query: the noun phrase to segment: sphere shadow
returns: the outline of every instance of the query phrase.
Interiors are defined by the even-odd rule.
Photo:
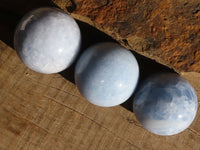
[[[80,51],[73,64],[67,69],[59,73],[70,81],[75,84],[74,74],[75,68],[76,63],[81,54],[89,47],[97,43],[102,42],[117,42],[114,39],[104,33],[89,25],[83,22],[76,20],[80,28],[81,34],[81,38],[82,38],[81,42],[81,46]]]
[[[136,93],[139,87],[140,87],[141,83],[145,81],[145,79],[154,74],[159,73],[177,73],[174,70],[167,67],[163,65],[158,63],[155,61],[143,56],[138,54],[134,52],[132,52],[135,56],[138,62],[140,70],[140,75],[137,87],[132,95],[127,101],[120,105],[122,106],[128,110],[133,111],[133,102],[135,91]]]
[[[16,1],[10,0],[6,0],[6,3],[2,2],[0,2],[0,40],[1,40],[8,45],[14,49],[14,42],[13,44],[15,30],[17,25],[23,16],[23,15],[32,10],[41,7],[58,7],[50,0],[44,0],[40,1],[38,0],[32,1],[20,0]]]
[[[18,23],[21,18],[21,16],[19,15],[15,15],[17,14],[4,10],[0,10],[0,34],[1,32],[0,36],[0,40],[1,40],[8,45],[14,49],[14,43],[13,45],[14,35],[15,29]]]

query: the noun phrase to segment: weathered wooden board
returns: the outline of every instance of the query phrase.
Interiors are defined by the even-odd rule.
[[[77,19],[81,20],[90,24],[108,34],[126,47],[155,60],[172,68],[179,72],[200,72],[200,0],[86,0],[52,0],[59,7],[67,12],[71,13],[71,15]]]
[[[0,150],[42,150],[81,149],[98,149],[100,150],[105,149],[110,150],[123,149],[160,149],[162,146],[162,149],[200,149],[199,118],[199,113],[191,127],[183,132],[177,135],[165,137],[154,135],[144,130],[136,120],[134,114],[120,106],[109,108],[104,108],[95,106],[87,102],[79,93],[75,85],[63,77],[59,74],[45,75],[34,72],[25,67],[18,58],[15,51],[0,40]]]

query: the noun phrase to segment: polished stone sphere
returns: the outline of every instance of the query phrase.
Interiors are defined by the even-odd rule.
[[[124,102],[131,96],[135,89],[138,81],[139,75],[139,69],[137,61],[133,54],[129,51],[119,45],[115,43],[111,43],[100,43],[90,47],[82,54],[76,65],[75,72],[75,81],[81,94],[90,102],[96,105],[105,107],[109,107],[113,106],[118,105]]]
[[[37,72],[49,74],[52,73],[56,73],[61,71],[67,68],[72,64],[76,57],[79,51],[81,41],[81,37],[80,30],[77,24],[74,19],[64,12],[56,8],[40,8],[30,12],[23,17],[21,21],[17,27],[14,38],[14,46],[20,58],[26,66],[33,70]]]
[[[178,75],[174,73],[164,73],[162,74],[157,74],[150,77],[145,81],[143,83],[139,88],[136,93],[133,103],[133,109],[135,113],[136,117],[143,126],[147,130],[155,134],[162,135],[173,135],[178,133],[184,130],[191,124],[195,117],[197,110],[198,104],[197,97],[193,88],[189,83],[189,82],[184,79]]]

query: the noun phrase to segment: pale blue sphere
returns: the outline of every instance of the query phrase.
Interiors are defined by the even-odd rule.
[[[32,11],[25,15],[22,19],[17,27],[14,38],[14,46],[20,58],[26,66],[33,70],[37,72],[49,74],[52,73],[56,73],[62,71],[70,66],[74,61],[79,51],[81,42],[81,35],[80,30],[77,24],[74,19],[63,11],[56,8],[40,8]]]
[[[151,132],[155,134],[162,135],[173,135],[178,133],[184,130],[191,124],[195,117],[197,110],[198,104],[197,97],[195,91],[188,81],[187,81],[178,75],[174,73],[165,73],[161,74],[157,74],[150,77],[145,81],[143,83],[139,88],[139,89],[136,93],[133,103],[133,109],[137,118],[144,128]]]
[[[90,102],[96,105],[105,107],[109,107],[118,105],[124,102],[131,96],[135,89],[138,81],[139,75],[139,69],[137,61],[133,54],[129,51],[119,45],[115,43],[111,43],[100,43],[90,47],[82,54],[76,65],[75,72],[75,81],[81,94]]]

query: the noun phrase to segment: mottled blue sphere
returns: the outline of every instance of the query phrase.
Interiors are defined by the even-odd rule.
[[[40,8],[30,12],[23,17],[21,21],[17,27],[14,38],[14,46],[20,58],[26,66],[33,70],[37,72],[49,74],[52,73],[56,73],[61,71],[67,68],[72,64],[76,57],[78,53],[80,48],[81,38],[80,30],[77,24],[73,18],[64,12],[56,8]]]
[[[75,81],[81,94],[90,102],[96,105],[105,107],[109,107],[121,104],[125,101],[131,96],[135,89],[138,81],[139,75],[139,69],[137,61],[133,54],[129,51],[119,45],[115,43],[111,43],[100,43],[90,47],[82,54],[76,65],[75,72]]]
[[[188,81],[187,81],[178,75],[174,73],[164,73],[162,74],[157,74],[150,77],[145,81],[143,83],[139,88],[134,98],[133,105],[133,109],[137,118],[144,128],[151,132],[155,134],[162,135],[173,135],[178,133],[184,130],[191,124],[195,117],[197,110],[198,104],[197,97],[195,91]]]

